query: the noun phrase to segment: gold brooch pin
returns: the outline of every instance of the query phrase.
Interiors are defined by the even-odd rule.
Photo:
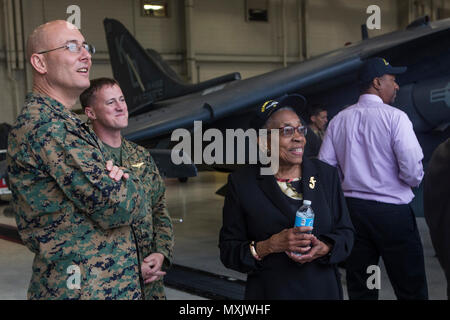
[[[314,177],[311,177],[309,182],[309,186],[312,190],[313,188],[314,190],[315,186],[316,181]]]
[[[144,166],[144,162],[139,162],[141,163],[133,164],[132,167],[136,168],[140,168],[143,164]]]

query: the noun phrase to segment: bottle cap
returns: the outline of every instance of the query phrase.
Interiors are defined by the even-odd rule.
[[[303,200],[303,204],[306,205],[311,205],[311,201],[309,200]]]

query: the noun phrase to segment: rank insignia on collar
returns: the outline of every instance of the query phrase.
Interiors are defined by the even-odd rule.
[[[309,181],[309,187],[312,189],[316,188],[315,187],[316,181],[314,177],[311,177]]]
[[[144,166],[144,162],[140,162],[140,163],[130,165],[135,168],[140,168],[143,164]]]

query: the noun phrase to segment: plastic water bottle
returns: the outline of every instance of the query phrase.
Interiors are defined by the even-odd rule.
[[[306,226],[309,227],[313,227],[315,215],[311,206],[311,201],[309,200],[304,200],[302,206],[297,210],[296,215],[294,227],[302,227]],[[296,255],[302,255],[301,253],[295,252]],[[312,231],[308,231],[307,233],[312,233]]]
[[[314,221],[314,217],[315,215],[311,206],[311,201],[309,200],[304,200],[302,206],[296,211],[295,227],[301,227],[305,226],[309,227],[313,227]],[[311,234],[311,231],[307,232]]]

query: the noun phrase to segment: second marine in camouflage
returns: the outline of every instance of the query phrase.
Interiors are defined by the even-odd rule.
[[[82,106],[92,125],[93,129],[102,141],[115,163],[131,170],[140,180],[147,196],[148,210],[146,217],[131,226],[136,238],[143,279],[141,279],[146,299],[165,299],[162,276],[166,273],[161,271],[163,264],[165,269],[170,265],[172,259],[173,245],[173,233],[171,220],[166,208],[164,193],[165,187],[156,165],[149,152],[144,148],[123,138],[120,131],[128,126],[128,112],[125,99],[119,85],[114,79],[106,78],[91,79],[91,86],[81,94],[80,99]]]

